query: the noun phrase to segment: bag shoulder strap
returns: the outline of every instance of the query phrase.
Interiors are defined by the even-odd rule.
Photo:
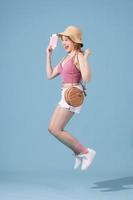
[[[87,96],[86,89],[86,82],[82,80],[80,81],[82,82],[80,82],[83,89],[84,95]],[[79,62],[78,53],[76,53],[78,64]]]

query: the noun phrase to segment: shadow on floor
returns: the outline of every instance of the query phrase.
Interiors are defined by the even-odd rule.
[[[100,189],[101,192],[112,192],[124,190],[133,189],[133,176],[129,176],[131,177],[126,177],[115,179],[107,180],[93,183],[97,186],[92,187],[92,189]]]

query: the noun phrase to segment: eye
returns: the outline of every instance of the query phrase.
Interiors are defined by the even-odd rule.
[[[70,40],[68,38],[64,36],[63,38],[62,36],[62,42],[68,42]]]

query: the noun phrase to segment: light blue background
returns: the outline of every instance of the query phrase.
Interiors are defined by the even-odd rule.
[[[93,0],[95,1],[87,0],[77,2],[76,0],[69,1],[59,0],[54,1],[32,0],[23,1],[11,0],[0,0],[0,87],[1,91],[0,100],[0,171],[9,172],[36,171],[43,172],[48,168],[53,170],[58,169],[73,170],[74,159],[71,151],[61,144],[53,137],[47,131],[48,122],[55,107],[60,98],[60,86],[61,82],[60,77],[48,82],[45,71],[46,53],[46,48],[49,42],[49,36],[53,33],[62,31],[69,25],[75,25],[80,27],[83,33],[84,50],[89,47],[92,52],[89,62],[91,66],[92,76],[92,80],[87,86],[88,95],[84,106],[80,114],[75,116],[68,125],[67,129],[84,144],[89,147],[96,149],[97,155],[92,168],[90,169],[92,174],[98,175],[105,174],[120,174],[131,175],[133,171],[133,105],[133,55],[133,26],[132,22],[133,16],[133,1],[129,0]],[[55,66],[65,53],[59,41],[57,49],[53,53],[53,65]]]

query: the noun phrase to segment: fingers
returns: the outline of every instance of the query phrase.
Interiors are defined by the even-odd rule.
[[[52,50],[53,50],[51,46],[49,45],[46,50],[47,54],[51,54],[50,55],[52,54]]]
[[[48,51],[52,51],[52,46],[49,45],[47,48]]]
[[[88,58],[90,56],[91,52],[89,48],[87,49],[86,49],[84,54],[84,58]]]
[[[89,48],[87,49],[86,49],[85,53],[90,54],[91,52]]]

